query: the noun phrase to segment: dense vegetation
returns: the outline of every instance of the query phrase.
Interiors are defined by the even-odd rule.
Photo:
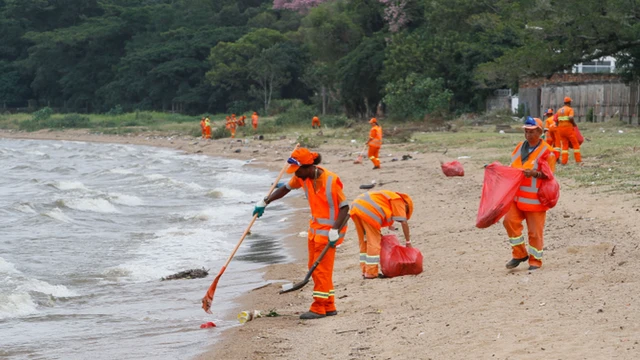
[[[619,56],[629,79],[638,74],[636,56],[640,56],[640,11],[635,0],[566,0],[561,2],[540,0],[217,0],[0,0],[0,107],[27,107],[38,109],[47,106],[69,112],[176,111],[187,114],[259,111],[263,114],[275,109],[296,107],[300,113],[330,113],[367,118],[381,105],[395,118],[422,118],[429,113],[464,112],[482,109],[484,99],[494,88],[515,87],[520,76],[542,76],[570,68],[572,64],[606,55]]]

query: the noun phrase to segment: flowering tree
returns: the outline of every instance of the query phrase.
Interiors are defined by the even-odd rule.
[[[330,0],[274,0],[273,9],[287,9],[296,11],[303,12],[311,8],[319,5]]]
[[[398,32],[409,20],[405,10],[408,0],[379,0],[379,2],[385,5],[384,16],[385,19],[389,25],[389,30],[392,32]]]

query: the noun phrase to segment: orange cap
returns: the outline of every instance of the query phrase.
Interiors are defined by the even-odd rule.
[[[406,194],[397,192],[398,195],[408,204],[408,208],[407,219],[408,221],[411,217],[413,212],[414,207],[413,202],[410,196]]]
[[[564,103],[568,103],[573,101],[572,100],[570,97],[564,97]]]
[[[370,124],[377,123],[377,119],[375,117],[373,118],[369,121]]]
[[[312,165],[315,159],[319,156],[318,153],[312,152],[305,148],[299,148],[294,150],[291,155],[287,162],[290,164],[286,171],[288,173],[293,173],[298,170],[299,167],[303,165]]]

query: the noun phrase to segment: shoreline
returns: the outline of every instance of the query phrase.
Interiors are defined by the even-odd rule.
[[[322,153],[324,166],[340,176],[348,200],[363,192],[358,185],[398,180],[382,188],[409,193],[417,205],[410,223],[413,245],[424,254],[424,271],[421,275],[386,279],[360,280],[358,260],[358,244],[352,224],[336,256],[334,275],[338,316],[318,320],[300,321],[297,315],[307,310],[312,300],[310,284],[295,294],[277,295],[281,282],[270,283],[243,296],[240,310],[275,310],[283,316],[257,319],[225,330],[220,339],[196,359],[406,359],[454,359],[468,357],[471,352],[478,358],[513,359],[566,358],[611,359],[636,359],[640,350],[640,281],[636,278],[640,267],[640,200],[633,194],[611,193],[599,188],[584,189],[559,175],[561,197],[558,205],[547,213],[543,269],[530,273],[524,265],[511,271],[503,268],[511,254],[507,236],[500,223],[485,229],[475,228],[475,218],[482,186],[483,168],[482,156],[499,157],[510,153],[512,148],[450,149],[446,158],[464,157],[465,177],[445,178],[439,166],[443,154],[426,149],[410,153],[414,159],[394,162],[390,159],[406,154],[405,144],[384,145],[381,152],[382,170],[372,171],[369,161],[364,166],[352,164],[361,145],[338,144],[330,140],[315,151]],[[65,133],[47,132],[40,139],[112,142],[168,147],[194,153],[246,160],[253,158],[274,170],[282,166],[283,155],[293,147],[290,140],[230,144],[227,139],[201,145],[198,139],[183,137],[122,137],[88,134],[85,130]],[[294,263],[266,266],[263,277],[267,282],[284,279],[295,281],[303,277],[307,266],[301,258]],[[34,133],[28,133],[11,138],[33,138]],[[241,147],[240,154],[232,152]]]

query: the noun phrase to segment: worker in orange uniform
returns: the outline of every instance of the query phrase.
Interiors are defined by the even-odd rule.
[[[206,130],[205,117],[202,117],[200,122],[202,138],[204,139],[206,135]]]
[[[226,126],[228,130],[229,130],[231,134],[231,138],[235,138],[236,126],[235,115],[232,115],[232,117],[228,117],[227,115],[227,121]]]
[[[312,128],[319,128],[321,127],[320,120],[317,116],[314,116],[312,119]]]
[[[239,117],[237,121],[238,126],[243,126],[241,127],[245,126],[245,122],[246,116],[243,115]]]
[[[254,131],[257,130],[258,123],[259,117],[256,111],[252,115],[252,124]]]
[[[555,171],[556,158],[550,145],[541,139],[543,131],[543,125],[541,120],[528,117],[524,125],[526,140],[518,144],[512,154],[511,167],[523,169],[525,177],[520,185],[511,208],[505,216],[503,224],[507,232],[512,249],[512,258],[506,265],[507,269],[513,269],[523,262],[529,260],[529,270],[535,270],[541,268],[544,244],[543,237],[547,208],[540,203],[537,193],[542,181],[549,178],[541,170],[542,162],[548,162],[550,170]],[[528,232],[528,250],[525,244],[525,239],[523,233],[523,221],[526,221]]]
[[[349,206],[343,191],[343,184],[337,175],[317,165],[321,162],[320,154],[312,152],[305,148],[299,148],[294,151],[288,160],[289,166],[286,172],[295,174],[287,184],[279,188],[268,197],[258,202],[252,214],[261,217],[267,205],[274,201],[283,197],[293,189],[303,188],[307,196],[311,211],[311,217],[308,233],[308,267],[312,266],[328,243],[330,247],[312,274],[314,284],[313,295],[314,300],[308,312],[301,314],[300,319],[316,319],[336,315],[335,296],[332,278],[336,250],[335,246],[342,243],[347,229],[346,223],[349,217]]]
[[[378,123],[376,118],[372,118],[369,122],[371,126],[368,143],[368,158],[372,161],[374,165],[373,169],[380,169],[379,151],[382,144],[382,128]]]
[[[385,275],[379,273],[381,242],[382,235],[380,230],[384,227],[391,227],[394,221],[400,221],[405,239],[405,246],[411,247],[410,232],[408,222],[413,212],[413,200],[406,194],[385,190],[380,190],[369,192],[359,195],[351,205],[350,215],[355,225],[360,245],[360,264],[363,279],[381,278]]]
[[[573,129],[577,126],[574,120],[574,111],[571,107],[572,98],[568,97],[564,97],[564,106],[558,110],[555,116],[558,120],[557,133],[560,139],[562,148],[561,155],[561,162],[563,165],[567,165],[569,154],[569,142],[573,148],[574,156],[576,163],[581,163],[581,158],[580,145]]]
[[[557,160],[560,158],[560,141],[559,137],[557,133],[557,126],[553,112],[553,109],[549,108],[543,115],[547,117],[544,123],[545,140],[549,145],[553,147],[553,151]]]
[[[211,123],[209,117],[206,117],[205,120],[205,139],[211,139]]]

